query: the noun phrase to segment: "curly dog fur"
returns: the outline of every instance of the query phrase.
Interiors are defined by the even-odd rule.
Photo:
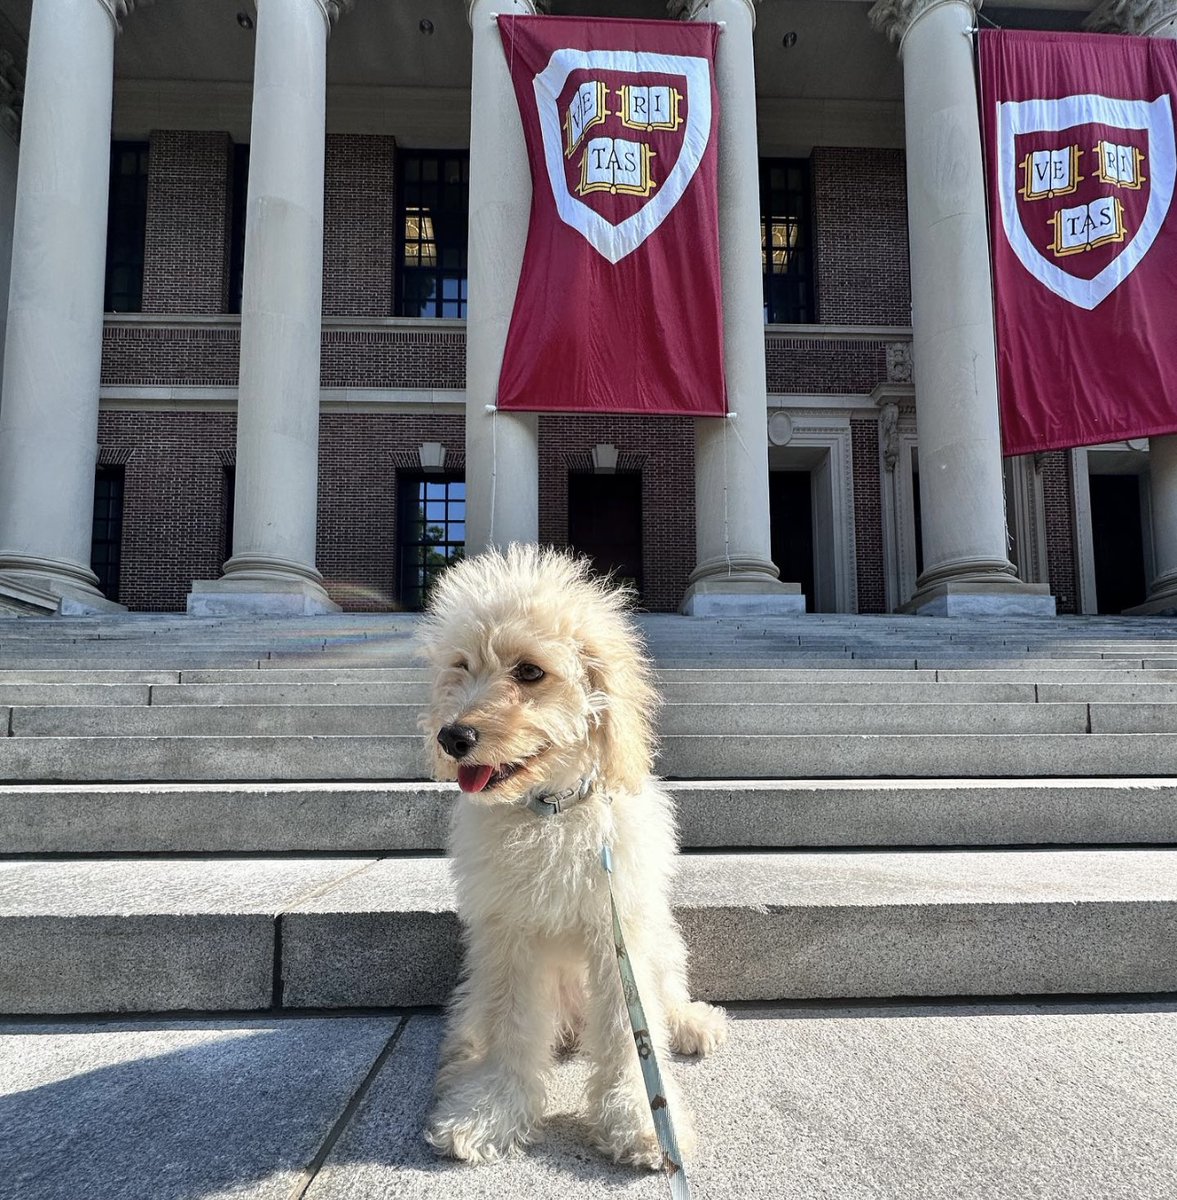
[[[652,724],[658,701],[639,636],[627,616],[628,595],[590,577],[588,563],[554,551],[515,545],[457,564],[438,579],[421,641],[434,670],[431,706],[423,726],[438,780],[460,780],[449,845],[466,945],[464,975],[451,1001],[427,1138],[439,1153],[472,1162],[493,1160],[537,1138],[556,1047],[577,1042],[591,1062],[587,1118],[593,1142],[614,1160],[656,1168],[662,1164],[620,986],[609,916],[608,885],[599,860],[603,842],[612,847],[616,899],[655,1046],[665,1069],[670,1052],[709,1054],[727,1038],[724,1011],[688,997],[685,947],[668,902],[677,849],[673,804],[651,775],[655,744]],[[571,788],[591,776],[595,789],[556,817],[539,817],[526,807],[527,797]],[[691,1117],[668,1074],[666,1083],[683,1153],[689,1157],[694,1143]]]

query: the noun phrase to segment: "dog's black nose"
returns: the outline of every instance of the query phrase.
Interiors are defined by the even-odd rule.
[[[478,741],[478,733],[476,729],[467,725],[452,724],[443,727],[438,734],[438,742],[446,753],[456,759],[460,759],[468,755]]]

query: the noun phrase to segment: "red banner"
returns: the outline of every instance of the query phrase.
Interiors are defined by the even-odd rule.
[[[718,235],[717,169],[718,103],[714,80],[714,53],[719,28],[713,24],[503,15],[498,20],[521,114],[530,159],[533,193],[527,244],[499,384],[500,409],[722,416],[726,412]]]
[[[1001,412],[1005,453],[1010,455],[1168,433],[1177,430],[1177,205],[1173,204],[1175,164],[1174,116],[1177,93],[1177,42],[1124,36],[984,31],[980,35],[981,92],[989,184]]]

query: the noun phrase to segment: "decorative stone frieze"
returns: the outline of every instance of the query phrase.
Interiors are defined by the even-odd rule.
[[[884,34],[895,43],[901,43],[907,32],[917,19],[933,8],[948,3],[962,3],[979,10],[980,3],[974,3],[970,0],[877,0],[868,13],[868,18],[873,28]]]
[[[892,400],[887,400],[881,404],[879,429],[880,443],[886,472],[893,472],[898,461],[899,445],[899,404]]]
[[[117,30],[121,29],[120,22],[122,18],[131,14],[137,7],[141,8],[153,3],[153,0],[96,0],[100,5],[107,11]]]
[[[667,11],[672,19],[690,20],[697,19],[697,13],[711,1],[709,0],[667,0]],[[755,27],[756,17],[756,7],[760,0],[743,0],[749,10],[753,28]]]
[[[1177,27],[1177,0],[1106,0],[1084,21],[1084,27],[1088,32],[1109,33],[1121,33],[1143,36],[1155,36],[1162,34],[1165,26]]]
[[[886,343],[887,382],[896,383],[911,383],[913,378],[913,364],[911,343],[907,341]]]

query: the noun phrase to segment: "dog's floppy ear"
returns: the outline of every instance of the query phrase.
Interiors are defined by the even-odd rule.
[[[638,634],[619,613],[595,629],[582,642],[582,657],[597,711],[596,723],[589,736],[595,750],[603,786],[638,792],[652,773],[656,747],[654,720],[660,700],[652,682],[649,664]]]

